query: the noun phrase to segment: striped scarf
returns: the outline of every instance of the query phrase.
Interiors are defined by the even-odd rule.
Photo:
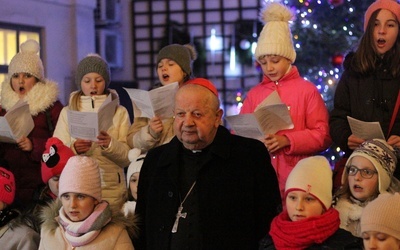
[[[60,208],[59,213],[59,222],[65,230],[65,237],[70,243],[73,247],[78,247],[83,246],[89,243],[95,239],[99,234],[102,228],[106,225],[111,221],[111,211],[109,205],[106,201],[103,201],[97,205],[94,210],[85,220],[78,222],[74,222],[68,219],[64,211],[63,207]]]

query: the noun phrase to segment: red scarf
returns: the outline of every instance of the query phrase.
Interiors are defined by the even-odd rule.
[[[339,214],[337,210],[333,208],[331,208],[320,216],[312,217],[298,221],[291,221],[286,210],[281,213],[273,219],[269,233],[271,236],[277,250],[285,249],[296,250],[304,249],[314,244],[319,244],[323,242],[338,230],[340,223]]]

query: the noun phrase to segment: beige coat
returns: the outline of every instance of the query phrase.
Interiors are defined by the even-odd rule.
[[[122,106],[120,104],[113,115],[113,123],[107,131],[112,138],[109,148],[102,148],[95,143],[93,143],[91,148],[85,155],[95,158],[99,164],[102,184],[102,195],[103,199],[108,201],[112,205],[117,205],[121,207],[125,201],[121,199],[126,196],[127,189],[126,191],[124,168],[129,165],[128,153],[130,149],[126,141],[126,139],[130,125],[129,115],[127,110]],[[70,136],[68,125],[67,111],[70,107],[66,106],[62,110],[56,127],[54,132],[54,136],[59,138],[64,144],[68,146],[76,153],[75,149],[73,145],[76,140],[77,139]],[[86,99],[81,99],[81,111],[89,111],[92,104],[88,104]],[[113,99],[118,98],[117,93],[111,92]],[[79,92],[72,92],[70,100],[73,96]],[[95,103],[95,108],[100,105],[103,103]]]
[[[63,227],[57,222],[58,214],[61,204],[57,200],[50,205],[51,206],[45,208],[41,216],[43,221],[41,228],[41,238],[39,248],[41,250],[46,250],[44,249],[52,250],[56,249],[59,250],[80,249],[111,250],[115,249],[122,250],[130,250],[134,249],[131,239],[131,237],[135,237],[134,232],[135,220],[125,218],[122,213],[114,212],[112,219],[105,227],[103,227],[99,235],[92,241],[84,246],[73,248],[66,239]]]
[[[148,127],[149,118],[141,117],[135,117],[134,122],[130,128],[128,133],[127,142],[131,148],[136,148],[140,149],[142,153],[146,153],[149,150],[158,146],[169,142],[174,136],[173,124],[174,120],[173,118],[164,119],[163,122],[164,129],[158,138],[154,138],[149,132],[149,125]]]

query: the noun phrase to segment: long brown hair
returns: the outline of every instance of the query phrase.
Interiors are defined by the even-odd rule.
[[[368,22],[367,27],[365,32],[361,38],[359,45],[351,62],[352,68],[357,72],[365,75],[375,71],[379,65],[377,65],[377,60],[380,58],[376,51],[374,43],[374,36],[375,22],[378,15],[381,9],[377,9],[371,16]],[[396,19],[399,29],[399,33],[397,37],[396,41],[392,48],[385,53],[384,58],[388,63],[391,75],[394,77],[400,76],[400,24],[396,17]]]

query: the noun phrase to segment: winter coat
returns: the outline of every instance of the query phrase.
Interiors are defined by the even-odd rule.
[[[363,209],[370,202],[361,202],[353,198],[347,198],[343,196],[341,197],[335,197],[334,207],[339,213],[341,223],[339,227],[347,231],[348,231],[357,237],[361,237],[361,232],[360,221]]]
[[[123,197],[125,197],[126,191],[124,168],[128,166],[130,162],[128,158],[129,147],[126,141],[126,138],[130,124],[129,116],[126,109],[123,106],[119,105],[113,115],[113,123],[107,132],[111,137],[111,142],[108,148],[103,148],[94,143],[92,143],[91,149],[83,155],[89,156],[95,158],[99,164],[102,181],[102,195],[103,199],[108,201],[112,205],[117,205],[121,208],[124,202]],[[54,132],[54,136],[59,138],[64,144],[68,146],[77,154],[74,145],[76,138],[71,137],[68,126],[68,122],[67,111],[70,107],[65,107],[61,112],[60,117]],[[86,112],[93,111],[91,99],[89,98],[81,97],[81,110]],[[104,101],[104,99],[100,102],[94,102],[94,108],[97,109],[101,106]],[[112,100],[119,97],[115,92],[111,92]],[[78,91],[71,93],[70,102],[74,95],[78,94]]]
[[[333,235],[320,244],[315,244],[305,249],[308,250],[360,250],[364,249],[363,246],[363,242],[361,238],[354,237],[351,233],[343,229],[339,228]],[[271,236],[268,233],[260,242],[260,246],[259,250],[276,250]]]
[[[135,232],[135,220],[125,218],[123,214],[118,211],[113,211],[113,215],[111,221],[105,226],[101,230],[100,234],[92,241],[86,245],[73,248],[66,239],[64,230],[58,221],[58,215],[61,205],[58,199],[43,210],[42,217],[43,223],[41,227],[41,239],[39,249],[43,250],[47,249],[51,250],[84,249],[109,250],[115,249],[122,250],[129,250],[134,249],[131,238],[136,237]]]
[[[149,131],[149,118],[143,117],[135,117],[134,122],[130,128],[128,134],[127,142],[131,148],[136,148],[141,149],[142,153],[146,153],[149,150],[160,145],[167,143],[173,138],[174,134],[173,127],[173,123],[174,119],[170,118],[162,120],[163,124],[163,130],[158,138],[154,138]]]
[[[271,221],[278,213],[277,208],[281,202],[276,175],[270,163],[269,155],[264,145],[259,141],[230,134],[226,128],[219,126],[218,130],[213,142],[209,146],[209,152],[204,163],[198,172],[195,191],[198,197],[200,228],[202,236],[201,249],[257,249],[258,242],[269,229]],[[183,152],[183,145],[175,136],[170,142],[150,150],[147,154],[141,169],[138,191],[138,198],[135,213],[141,222],[140,226],[140,245],[135,245],[135,247],[146,245],[147,249],[169,249],[172,227],[175,220],[180,200],[178,180],[179,176],[179,161]]]
[[[400,76],[396,77],[392,77],[389,73],[388,64],[385,59],[378,60],[376,65],[380,65],[376,71],[366,75],[362,75],[355,72],[351,66],[351,61],[354,55],[353,52],[346,57],[344,64],[344,71],[336,88],[334,100],[334,108],[331,112],[330,117],[330,133],[334,142],[349,156],[353,151],[347,147],[348,138],[352,133],[346,117],[350,116],[357,119],[368,122],[379,122],[381,126],[384,135],[388,140],[387,134],[400,87]],[[400,136],[400,111],[399,111],[391,131],[390,135],[396,135]],[[394,175],[399,179],[400,175],[400,161],[399,161]]]
[[[281,197],[284,197],[284,190],[287,177],[299,160],[316,154],[328,148],[332,142],[329,133],[328,117],[329,117],[327,109],[323,100],[315,85],[301,77],[296,67],[292,66],[290,72],[284,76],[277,82],[271,81],[268,77],[264,76],[263,81],[254,87],[249,91],[241,109],[241,113],[253,113],[257,106],[268,96],[274,91],[277,91],[283,103],[288,106],[291,118],[294,125],[294,129],[278,131],[276,134],[286,136],[290,142],[290,146],[280,149],[272,154],[271,160],[277,174],[281,193]]]
[[[37,250],[39,246],[40,237],[39,233],[34,230],[38,230],[35,218],[28,214],[20,214],[18,210],[10,209],[14,213],[18,213],[17,217],[11,220],[6,224],[0,227],[0,243],[1,249],[24,250]],[[3,216],[1,222],[5,222],[2,220],[8,220]],[[6,212],[8,215],[14,217],[10,213]],[[1,212],[4,213],[5,209]]]
[[[33,149],[29,152],[20,150],[15,144],[7,143],[0,143],[0,158],[4,159],[8,162],[9,168],[14,174],[16,182],[16,204],[20,203],[25,205],[31,201],[35,189],[42,183],[41,174],[41,159],[47,139],[53,135],[53,131],[63,106],[58,99],[59,91],[57,83],[46,79],[44,82],[37,82],[27,94],[24,99],[29,105],[29,109],[34,122],[34,128],[27,137],[32,141]],[[11,89],[10,79],[6,78],[2,85],[0,115],[4,116],[7,110],[11,109],[19,100],[18,94]]]

